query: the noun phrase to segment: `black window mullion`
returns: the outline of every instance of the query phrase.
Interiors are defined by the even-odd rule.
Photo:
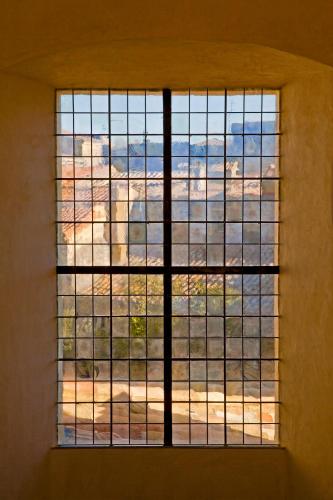
[[[170,265],[168,268],[168,274],[279,274],[279,266],[201,266],[174,266]],[[80,274],[154,274],[160,274],[166,272],[166,266],[152,266],[148,267],[142,266],[57,266],[57,274],[71,274],[75,273]],[[164,258],[166,258],[167,251],[164,247]],[[171,246],[169,242],[170,249],[169,249],[171,257]]]
[[[172,287],[171,264],[171,93],[170,89],[163,89],[163,112],[164,170],[164,195],[163,199],[164,231],[164,446],[172,446],[172,342],[171,319],[172,309]]]

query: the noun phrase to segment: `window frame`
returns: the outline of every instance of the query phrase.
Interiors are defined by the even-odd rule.
[[[183,447],[172,443],[172,330],[171,326],[172,312],[172,275],[193,275],[197,274],[204,275],[251,275],[279,275],[280,271],[279,265],[242,266],[231,266],[227,265],[224,251],[224,266],[196,266],[190,265],[186,266],[172,265],[172,135],[172,90],[166,87],[163,91],[163,199],[163,244],[164,250],[163,259],[163,265],[154,266],[144,265],[104,266],[56,265],[57,275],[62,274],[121,274],[129,275],[133,274],[163,274],[164,292],[163,321],[164,327],[164,445],[135,445],[131,444],[125,445],[115,445],[111,442],[104,447]],[[199,448],[219,447],[223,448],[234,447],[225,440],[225,444],[215,445],[204,444],[200,445],[187,444],[186,448],[200,447]],[[224,119],[224,137],[226,136],[227,98],[227,89],[222,89],[224,93],[225,104]],[[224,326],[224,355],[223,360],[225,360],[226,345],[225,324]],[[255,447],[263,448],[280,446],[260,444]],[[226,143],[224,140],[224,162],[227,158]],[[226,172],[224,172],[224,193],[226,192],[226,183],[227,179]],[[226,245],[225,234],[225,217],[224,219],[224,238],[223,249]],[[226,195],[224,194],[224,215],[226,212]],[[101,447],[101,445],[93,444],[88,447]],[[109,173],[111,162],[111,156],[109,152]],[[273,135],[281,136],[280,130]],[[235,445],[244,448],[250,445]],[[59,89],[55,92],[65,91],[68,89]],[[280,181],[280,176],[272,178]],[[254,89],[264,91],[271,89]],[[84,89],[84,91],[94,91],[91,89]],[[81,447],[76,443],[73,447]],[[225,429],[228,425],[224,421]],[[109,91],[109,104],[110,102],[110,88]],[[278,217],[277,228],[280,221]],[[109,141],[111,134],[109,129]],[[262,181],[262,175],[258,179]],[[279,404],[278,400],[273,403]]]

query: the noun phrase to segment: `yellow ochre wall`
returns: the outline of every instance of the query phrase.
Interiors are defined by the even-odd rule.
[[[96,4],[91,15],[85,1],[39,5],[39,10],[19,9],[15,12],[11,3],[1,21],[7,29],[0,34],[4,49],[0,57],[0,211],[0,398],[0,498],[6,500],[133,500],[277,500],[333,500],[333,432],[332,375],[333,331],[331,314],[333,310],[332,235],[333,211],[332,192],[333,138],[333,68],[299,56],[304,55],[315,58],[305,32],[308,17],[312,12],[300,10],[300,22],[290,26],[284,38],[277,34],[273,13],[278,15],[275,4],[266,6],[258,0],[229,2],[227,8],[231,26],[227,31],[219,2],[191,3],[142,2],[156,11],[138,12],[137,24],[128,4],[116,7],[112,17],[104,2]],[[282,100],[281,265],[281,449],[55,449],[55,430],[56,370],[55,277],[54,96],[55,87],[78,87],[159,88],[280,87]],[[318,60],[331,64],[329,51],[320,46],[322,33],[313,44],[318,50]],[[126,26],[126,12],[129,24],[123,34],[119,26]],[[264,24],[265,15],[272,30]],[[254,11],[245,10],[250,3]],[[245,26],[241,34],[237,26]]]

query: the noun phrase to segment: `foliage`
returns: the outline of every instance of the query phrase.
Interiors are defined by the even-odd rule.
[[[134,316],[130,318],[130,335],[133,337],[144,337],[146,334],[146,317]]]

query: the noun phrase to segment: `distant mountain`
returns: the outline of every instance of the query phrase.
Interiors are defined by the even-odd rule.
[[[186,140],[186,135],[183,140],[174,140],[172,144],[172,156],[223,156],[225,152],[225,146],[224,142],[226,139],[226,154],[229,156],[258,156],[261,154],[269,156],[274,154],[276,140],[274,135],[260,135],[261,125],[264,134],[274,134],[275,130],[275,121],[268,121],[263,123],[257,122],[245,122],[244,127],[247,133],[243,135],[243,123],[233,123],[231,129],[231,133],[221,138],[209,136],[207,143],[201,140],[191,144],[195,137],[192,135],[190,140]],[[145,155],[149,157],[159,157],[163,156],[163,142],[155,142],[151,139],[144,142],[134,142],[129,144],[127,149],[127,144],[120,144],[111,140],[111,155],[117,157],[144,157]],[[62,136],[62,149],[65,155],[71,155],[72,141],[72,136]],[[107,136],[100,136],[101,155],[108,156],[109,150],[109,143],[105,144],[102,139]],[[76,154],[80,155],[79,150],[82,150],[84,137],[77,136],[75,142]],[[261,145],[264,144],[264,151],[261,153]],[[95,135],[95,141],[99,136]]]

